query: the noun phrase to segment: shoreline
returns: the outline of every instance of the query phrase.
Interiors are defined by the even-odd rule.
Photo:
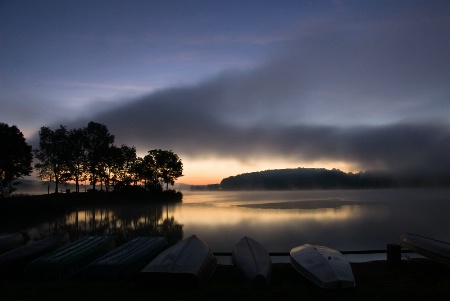
[[[75,300],[213,300],[357,300],[446,300],[450,294],[450,266],[437,263],[427,259],[403,260],[399,265],[393,267],[388,265],[387,261],[376,261],[360,263],[351,263],[356,282],[356,288],[336,290],[325,290],[319,288],[300,275],[289,263],[274,263],[271,282],[268,289],[261,291],[253,289],[243,281],[231,265],[218,265],[214,274],[208,283],[199,289],[181,290],[174,287],[165,288],[139,283],[133,279],[114,281],[87,281],[75,278],[57,282],[46,282],[18,279],[1,279],[0,291],[3,300],[32,300],[36,299]]]

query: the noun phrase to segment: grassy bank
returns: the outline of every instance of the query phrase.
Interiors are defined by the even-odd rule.
[[[249,300],[447,300],[450,295],[450,267],[427,260],[421,259],[403,261],[398,267],[389,267],[385,261],[380,261],[365,263],[353,263],[352,266],[357,284],[356,288],[340,290],[324,290],[317,287],[305,279],[288,264],[274,264],[271,286],[266,291],[256,291],[244,283],[236,273],[231,266],[219,265],[209,283],[200,289],[192,290],[177,290],[176,287],[165,289],[158,287],[154,287],[150,284],[143,286],[132,279],[124,281],[110,282],[87,282],[80,279],[74,279],[58,282],[25,281],[20,279],[1,280],[0,293],[2,300],[110,300]]]

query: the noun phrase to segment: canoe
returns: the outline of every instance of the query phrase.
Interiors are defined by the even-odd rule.
[[[26,266],[32,261],[40,257],[69,243],[70,239],[68,233],[65,232],[50,236],[44,239],[21,246],[0,255],[0,276],[16,276],[21,275]]]
[[[272,262],[268,253],[264,247],[256,241],[246,236],[238,240],[235,244],[232,251],[232,262],[235,267],[246,280],[250,282],[253,287],[258,288],[266,288],[268,287],[272,269]]]
[[[138,237],[111,251],[93,262],[87,266],[83,274],[83,278],[88,279],[122,279],[130,277],[136,274],[157,255],[166,248],[167,240],[165,237]]]
[[[340,252],[327,247],[314,245],[304,244],[304,245],[294,248],[290,252],[290,257],[291,263],[296,270],[305,277],[320,287],[330,289],[355,287],[355,279],[351,267],[349,263]]]
[[[438,240],[409,233],[405,233],[400,235],[400,245],[407,248],[412,250],[415,252],[435,261],[449,265],[450,265],[450,243]]]
[[[17,232],[15,233],[5,234],[0,236],[0,253],[3,253],[10,250],[15,248],[23,244],[23,237],[21,233]]]
[[[48,280],[57,279],[61,280],[80,272],[86,265],[110,251],[114,246],[113,236],[87,236],[68,245],[58,249],[31,262],[25,269],[25,275],[27,278]]]
[[[142,269],[138,276],[139,280],[150,284],[181,288],[196,288],[207,282],[212,276],[216,267],[217,262],[208,245],[201,240],[197,236],[192,235],[167,249],[154,258],[149,264]]]

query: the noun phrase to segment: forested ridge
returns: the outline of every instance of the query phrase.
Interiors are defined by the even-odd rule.
[[[371,172],[347,173],[337,169],[330,170],[322,168],[297,168],[293,169],[281,169],[247,173],[229,177],[222,180],[219,187],[224,190],[279,190],[302,189],[345,189],[378,188],[386,188],[395,187],[397,184],[393,177],[386,174]]]

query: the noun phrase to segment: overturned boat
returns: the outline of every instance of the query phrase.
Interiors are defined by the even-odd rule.
[[[0,235],[0,253],[2,253],[10,250],[20,246],[23,244],[23,235],[18,232],[14,232],[16,233],[11,233]]]
[[[253,287],[258,288],[267,288],[269,284],[272,268],[272,261],[266,249],[258,242],[248,237],[244,236],[239,240],[235,244],[232,251],[232,261],[234,266],[245,279],[250,282]]]
[[[110,251],[114,246],[114,241],[112,236],[87,236],[68,245],[58,249],[31,262],[25,269],[25,275],[27,278],[38,279],[63,279],[73,275],[81,271],[88,264]]]
[[[346,288],[355,287],[355,281],[352,269],[349,263],[339,251],[323,246],[304,244],[304,245],[294,248],[290,252],[291,265],[302,275],[320,287],[328,289]]]
[[[153,285],[158,285],[188,288],[193,288],[198,287],[207,282],[212,276],[216,268],[217,262],[208,245],[201,240],[197,236],[192,235],[167,249],[154,258],[149,264],[142,269],[138,276],[139,281]]]
[[[0,255],[0,275],[4,277],[15,276],[21,275],[27,265],[34,260],[71,242],[68,233],[63,232],[63,233],[56,234],[40,240],[18,247]]]
[[[414,234],[409,233],[405,233],[400,235],[400,245],[428,258],[441,263],[445,264],[450,265],[450,243],[426,237]]]
[[[131,277],[136,274],[157,255],[166,248],[167,240],[165,237],[137,237],[130,241],[111,251],[88,265],[83,274],[83,278],[88,279],[121,279]]]

